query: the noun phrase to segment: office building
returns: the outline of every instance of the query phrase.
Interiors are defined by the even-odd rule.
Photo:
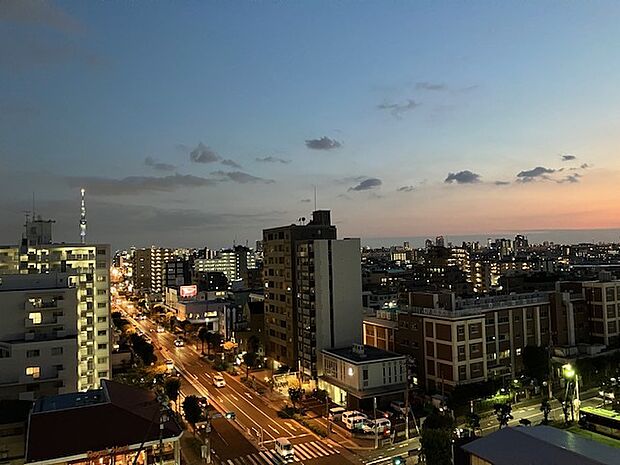
[[[551,307],[549,293],[533,293],[462,299],[449,292],[439,293],[414,293],[413,306],[400,311],[398,317],[398,330],[396,334],[396,351],[413,357],[417,368],[418,379],[427,389],[452,390],[458,385],[478,382],[495,377],[512,377],[523,369],[522,351],[527,345],[548,347],[550,335],[550,317]]]
[[[322,371],[321,354],[322,349],[350,346],[361,341],[362,335],[361,260],[360,239],[327,240],[323,239],[297,241],[296,252],[297,322],[297,334],[299,369],[304,376],[317,380]],[[273,282],[267,281],[270,289]]]
[[[76,391],[78,387],[78,311],[77,290],[72,280],[76,277],[70,277],[65,273],[52,272],[48,274],[8,275],[0,276],[0,374],[0,399],[9,399],[32,400],[41,396],[52,395]]]
[[[191,284],[192,276],[190,263],[187,259],[179,258],[173,258],[165,263],[164,283],[164,287],[177,287]]]
[[[194,259],[194,271],[198,273],[207,272],[220,272],[224,274],[229,282],[240,280],[246,274],[248,269],[256,268],[256,264],[254,252],[249,248],[241,246],[233,247],[235,248],[218,251],[214,258]]]
[[[66,273],[75,277],[74,281],[77,289],[77,330],[79,352],[78,375],[78,391],[98,387],[101,379],[110,377],[110,316],[109,275],[111,255],[109,245],[101,244],[59,243],[42,244],[43,240],[34,238],[34,243],[39,245],[32,245],[25,236],[20,246],[0,246],[0,274],[36,274],[52,272]]]
[[[297,258],[297,246],[300,241],[315,239],[336,239],[336,227],[330,224],[330,212],[325,210],[314,211],[309,222],[268,229],[263,231],[263,247],[265,310],[266,353],[274,370],[283,365],[297,369],[298,365],[298,341],[297,337],[298,325],[298,301],[297,297],[299,293],[296,268]]]
[[[583,282],[586,303],[588,308],[591,338],[593,342],[613,347],[620,347],[619,333],[620,329],[620,281],[614,280],[604,274],[599,281]]]

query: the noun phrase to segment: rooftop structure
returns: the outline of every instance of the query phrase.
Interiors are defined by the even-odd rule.
[[[504,428],[486,437],[476,440],[466,445],[462,448],[471,455],[471,463],[497,465],[617,465],[620,454],[618,450],[578,436],[572,433],[547,426]]]

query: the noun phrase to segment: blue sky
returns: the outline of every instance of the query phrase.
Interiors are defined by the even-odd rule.
[[[59,240],[76,239],[79,185],[88,188],[90,238],[118,245],[207,245],[218,247],[259,238],[262,228],[292,222],[312,209],[313,186],[317,185],[320,208],[331,208],[342,235],[369,237],[499,233],[516,230],[619,227],[617,134],[620,115],[620,5],[616,2],[125,2],[44,2],[6,0],[0,4],[0,200],[6,215],[0,230],[2,242],[14,241],[34,190],[40,213],[57,218]],[[192,150],[202,162],[191,161]]]

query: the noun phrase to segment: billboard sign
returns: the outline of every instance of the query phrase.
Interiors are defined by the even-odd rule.
[[[180,296],[184,298],[193,297],[197,295],[197,285],[188,285],[186,286],[180,286]]]

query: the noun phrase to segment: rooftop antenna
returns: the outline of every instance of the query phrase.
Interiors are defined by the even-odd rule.
[[[80,232],[80,240],[81,244],[85,244],[86,231],[87,225],[86,214],[85,193],[85,189],[81,187],[80,193],[81,191],[81,199],[80,220],[79,224]]]
[[[317,188],[315,184],[314,187],[314,211],[317,211]]]
[[[36,221],[35,208],[35,192],[33,192],[32,195],[32,220],[33,222]]]

